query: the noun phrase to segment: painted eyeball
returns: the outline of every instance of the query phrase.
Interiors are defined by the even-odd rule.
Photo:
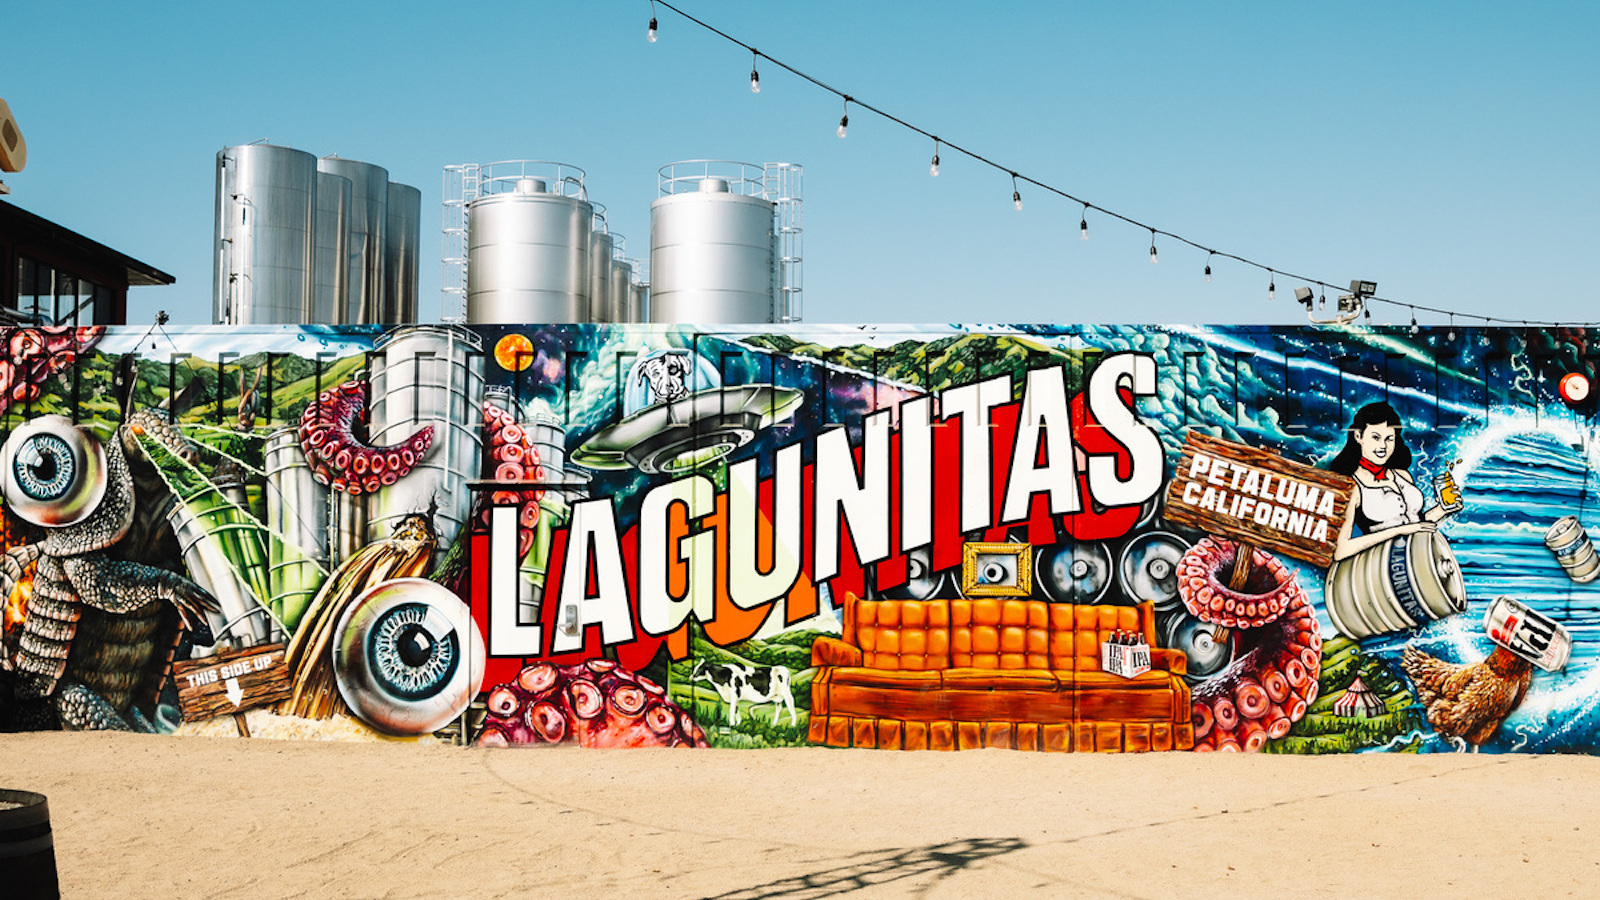
[[[979,554],[977,558],[977,583],[986,586],[1014,585],[1016,581],[1014,557],[1000,554]]]
[[[382,582],[368,589],[344,611],[335,629],[334,670],[339,693],[356,716],[376,729],[393,735],[417,735],[439,730],[462,713],[483,686],[485,643],[465,604],[447,588],[422,578],[401,578]]]
[[[49,415],[34,418],[16,429],[0,450],[0,467],[6,502],[13,512],[29,522],[46,527],[63,527],[83,521],[99,506],[107,486],[106,458],[104,448],[96,438],[63,416]]]

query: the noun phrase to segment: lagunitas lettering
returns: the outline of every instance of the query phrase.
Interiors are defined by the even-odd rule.
[[[1492,641],[1548,672],[1558,671],[1565,667],[1571,651],[1571,637],[1563,626],[1511,597],[1501,596],[1494,601],[1485,613],[1484,628]]]

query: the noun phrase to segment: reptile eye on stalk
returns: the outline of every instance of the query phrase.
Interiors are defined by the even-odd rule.
[[[63,416],[48,415],[35,418],[16,429],[0,451],[0,469],[6,503],[17,515],[34,524],[49,527],[58,527],[81,522],[98,508],[107,486],[105,452],[99,441]]]

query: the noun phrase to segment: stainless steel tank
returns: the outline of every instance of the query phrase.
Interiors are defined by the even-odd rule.
[[[461,327],[424,325],[395,329],[380,339],[374,359],[369,432],[374,446],[401,442],[428,424],[434,428],[433,444],[411,472],[371,497],[367,530],[370,541],[388,537],[397,521],[410,513],[424,512],[436,501],[435,526],[442,549],[454,541],[469,516],[472,497],[466,481],[477,477],[481,454],[482,407],[484,392],[482,342],[477,334]]]
[[[613,258],[611,262],[611,277],[609,299],[607,306],[608,312],[608,321],[620,323],[637,322],[642,320],[634,318],[630,300],[633,288],[632,281],[633,266],[625,260]]]
[[[364,162],[336,157],[325,157],[316,161],[318,170],[348,177],[352,185],[352,202],[348,233],[349,281],[343,315],[332,324],[370,324],[380,319],[384,284],[384,261],[386,244],[388,173],[384,168]]]
[[[387,217],[385,237],[384,283],[382,321],[387,324],[408,324],[417,321],[420,238],[421,194],[417,188],[391,181],[387,187]]]
[[[526,178],[518,180],[511,191],[480,196],[468,204],[468,264],[467,319],[469,323],[579,323],[587,320],[588,306],[590,238],[593,208],[586,200],[549,191],[542,180]]]
[[[769,323],[775,320],[778,273],[774,223],[775,204],[756,194],[735,193],[728,179],[717,177],[699,178],[691,189],[659,197],[651,206],[651,281],[650,322],[664,323]],[[670,182],[674,191],[683,187],[682,182]]]
[[[650,286],[646,283],[636,282],[630,285],[628,303],[628,322],[646,323],[651,321],[649,304],[650,292]]]
[[[317,209],[317,161],[310,153],[263,143],[224,148],[217,155],[214,248],[214,322],[218,324],[298,324],[312,301],[313,232]]]
[[[311,307],[303,321],[310,324],[330,324],[340,320],[349,288],[348,229],[354,190],[349,179],[335,173],[318,171],[317,176],[317,209],[314,233],[315,252],[313,269],[314,281]]]
[[[297,427],[289,427],[275,431],[268,436],[264,450],[264,466],[266,474],[266,517],[271,539],[268,549],[268,605],[292,630],[324,581],[329,567],[328,527],[329,489],[316,481],[303,453]]]
[[[610,307],[612,276],[611,262],[613,246],[612,236],[607,232],[595,229],[590,236],[590,256],[589,297],[587,321],[596,322],[617,322]]]

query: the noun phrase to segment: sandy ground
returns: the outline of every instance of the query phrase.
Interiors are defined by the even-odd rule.
[[[721,898],[916,897],[1186,898],[1406,896],[1591,897],[1600,892],[1600,825],[1593,817],[1600,758],[1457,755],[1296,758],[1205,754],[1049,755],[996,750],[946,754],[814,749],[747,751],[525,749],[517,750],[53,733],[0,736],[0,787],[41,791],[49,800],[63,895],[70,898],[717,897]]]

